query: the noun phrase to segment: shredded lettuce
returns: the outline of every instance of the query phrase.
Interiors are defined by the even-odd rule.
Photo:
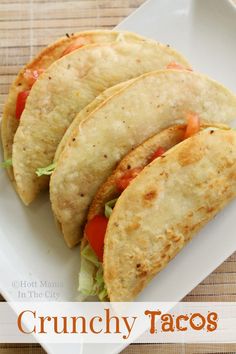
[[[97,295],[100,301],[105,301],[108,295],[103,276],[103,265],[98,259],[95,253],[89,244],[84,247],[81,253],[81,266],[79,274],[79,288],[78,286],[79,295],[78,299],[81,301],[85,300],[87,296],[92,296]],[[117,201],[117,198],[110,201],[105,204],[105,217],[109,218]]]
[[[99,262],[97,257],[95,253],[89,244],[87,245],[86,245],[82,251],[81,255],[87,260],[89,261],[98,268],[100,264],[100,262]]]
[[[102,301],[107,301],[108,295],[106,287],[104,286],[103,290],[100,291],[98,295],[98,296],[101,302]]]
[[[82,294],[88,296],[92,295],[91,296],[96,294],[94,284],[94,273],[96,269],[96,268],[93,263],[92,263],[82,256],[81,259],[81,267],[79,275],[79,286],[78,291]]]
[[[3,168],[7,168],[12,166],[12,159],[8,159],[6,160],[1,163],[0,162],[0,167]]]
[[[45,175],[51,175],[53,172],[56,166],[56,163],[51,163],[53,164],[48,165],[50,166],[39,168],[35,171],[37,172],[35,172],[38,177]]]
[[[95,278],[96,284],[98,290],[97,295],[99,297],[100,301],[104,301],[107,297],[108,295],[104,280],[103,273],[103,267],[101,263],[100,266],[97,271]]]
[[[79,300],[85,300],[89,296],[93,296],[97,295],[102,302],[107,298],[107,292],[104,281],[103,276],[103,265],[98,260],[96,255],[89,244],[81,251],[81,266],[79,274],[79,285],[78,290],[80,294]]]
[[[118,199],[117,197],[116,199],[114,199],[110,201],[105,204],[105,214],[106,218],[108,218],[109,219],[112,213],[114,207]]]
[[[103,282],[104,282],[103,277],[103,267],[100,267],[99,265],[99,267],[96,274],[95,278],[96,282],[99,287],[102,286]]]

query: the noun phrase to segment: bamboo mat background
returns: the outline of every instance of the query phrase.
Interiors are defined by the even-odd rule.
[[[104,28],[111,29],[143,3],[145,0],[76,0],[72,1],[66,0],[0,0],[0,45],[1,49],[0,58],[0,114],[2,113],[3,105],[8,92],[9,86],[19,69],[42,48],[59,37],[69,33],[92,28]],[[236,301],[236,252],[190,293],[186,296],[185,301]],[[131,345],[124,350],[123,354],[151,354],[158,353],[163,354],[218,353],[236,353],[236,345],[180,345],[166,344],[146,345]],[[0,354],[40,354],[46,352],[38,345],[6,345],[0,344]],[[4,300],[0,294],[0,302]]]

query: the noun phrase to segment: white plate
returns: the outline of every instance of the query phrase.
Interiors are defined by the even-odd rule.
[[[51,296],[55,292],[59,294],[57,300],[72,301],[76,295],[77,279],[79,264],[79,254],[78,249],[68,250],[55,227],[47,195],[42,196],[34,205],[29,208],[24,207],[15,194],[4,171],[0,170],[0,177],[0,275],[0,291],[8,301],[20,300],[18,291],[34,290],[34,283],[28,284],[28,288],[17,288],[17,282],[28,280],[35,282],[40,286],[40,280],[63,283],[62,287],[56,284],[51,290]],[[117,27],[133,31],[171,45],[185,54],[196,70],[206,73],[236,91],[235,65],[236,49],[235,44],[236,22],[236,11],[232,1],[222,0],[150,0]],[[236,203],[235,201],[200,232],[196,237],[153,281],[138,299],[142,301],[179,301],[220,264],[235,251]],[[48,345],[44,346],[48,353],[93,353],[95,349],[94,345],[84,347],[77,345]],[[121,345],[96,345],[96,353],[115,353],[121,350]],[[36,293],[43,292],[46,288],[37,288]]]

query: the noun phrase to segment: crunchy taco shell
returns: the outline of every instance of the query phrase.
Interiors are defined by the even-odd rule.
[[[126,171],[138,168],[143,168],[150,162],[149,159],[159,146],[160,146],[166,150],[168,150],[183,140],[186,127],[185,125],[176,125],[166,129],[150,138],[143,143],[139,146],[127,154],[120,162],[112,174],[106,181],[99,189],[94,198],[89,209],[87,220],[88,221],[92,219],[97,215],[104,215],[105,204],[111,200],[117,198],[121,195],[121,191],[117,187],[116,182]],[[80,246],[81,254],[84,248],[88,243],[85,233]]]
[[[35,172],[37,168],[44,167],[52,163],[57,147],[66,131],[78,112],[88,104],[105,89],[122,82],[138,76],[143,73],[164,68],[171,62],[176,61],[188,67],[187,62],[182,56],[166,46],[153,42],[142,42],[126,40],[124,35],[119,40],[104,44],[91,44],[83,47],[63,57],[55,62],[43,73],[39,77],[33,86],[27,99],[26,105],[20,120],[19,126],[14,137],[13,151],[12,155],[14,175],[18,193],[25,204],[32,202],[38,193],[48,185],[48,176],[38,178]]]
[[[104,103],[107,99],[111,97],[119,91],[130,84],[132,81],[132,79],[127,81],[123,82],[111,87],[104,91],[98,96],[89,104],[79,112],[65,133],[58,146],[55,154],[54,159],[55,163],[59,158],[62,152],[67,143],[70,139],[71,134],[72,134],[74,129],[84,120],[97,108]]]
[[[235,118],[236,112],[236,97],[228,90],[219,84],[203,75],[187,71],[164,70],[162,71],[149,73],[136,79],[125,88],[114,95],[91,113],[87,119],[74,130],[57,163],[57,167],[51,177],[50,190],[50,196],[54,213],[61,226],[67,245],[71,247],[79,242],[83,234],[83,227],[89,207],[98,189],[111,174],[117,163],[132,149],[136,147],[151,136],[172,125],[185,123],[184,117],[187,112],[197,112],[203,122],[227,123]]]
[[[165,152],[181,142],[185,139],[186,125],[174,125],[154,135],[129,153],[123,158],[104,184],[100,187],[93,200],[89,208],[87,219],[88,221],[97,215],[103,215],[104,213],[105,204],[110,201],[119,197],[123,192],[118,188],[117,181],[129,171],[136,170],[140,170],[147,166],[151,162],[150,159],[159,147],[163,148]],[[201,130],[207,128],[226,129],[226,130],[230,129],[228,126],[220,124],[210,123],[212,124],[205,124],[201,125]]]
[[[42,69],[46,69],[54,62],[59,59],[62,55],[66,54],[67,49],[74,45],[82,46],[94,43],[105,43],[115,41],[124,36],[126,41],[137,42],[147,41],[148,40],[133,33],[112,31],[106,30],[96,30],[94,31],[90,31],[75,33],[61,38],[43,50],[19,72],[15,80],[11,86],[4,109],[1,127],[1,134],[4,153],[4,159],[7,160],[12,158],[12,148],[14,136],[19,124],[19,120],[16,117],[16,107],[17,97],[20,92],[31,89],[31,87],[25,75],[27,71]],[[12,167],[7,168],[10,179],[14,180],[13,171]]]
[[[121,192],[117,186],[117,181],[128,171],[135,169],[140,169],[146,167],[150,162],[150,158],[157,149],[158,147],[162,147],[166,151],[182,141],[186,130],[186,125],[176,125],[168,128],[156,134],[147,140],[130,152],[123,158],[115,169],[105,182],[99,189],[96,194],[89,208],[87,220],[91,220],[95,215],[104,215],[104,208],[106,203],[120,196],[122,192]]]
[[[110,301],[131,301],[140,293],[152,278],[166,266],[194,235],[236,196],[236,132],[232,130],[205,130],[174,147],[166,153],[164,158],[158,158],[145,168],[122,194],[117,203],[110,218],[105,238],[105,244],[103,264],[104,268],[104,278]]]

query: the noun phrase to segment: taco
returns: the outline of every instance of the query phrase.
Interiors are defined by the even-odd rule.
[[[163,71],[149,73],[133,80],[130,84],[107,100],[87,117],[85,121],[74,129],[57,163],[50,182],[50,195],[53,211],[61,227],[66,242],[69,247],[76,245],[81,239],[88,209],[99,187],[103,184],[117,164],[129,151],[139,145],[151,136],[174,124],[184,124],[186,114],[190,112],[196,112],[203,122],[209,122],[213,119],[216,123],[226,123],[235,118],[236,114],[236,97],[224,87],[205,76],[188,71],[174,70],[165,70]]]
[[[38,55],[19,72],[10,89],[4,109],[1,127],[1,134],[5,161],[10,161],[12,158],[12,148],[14,136],[19,124],[20,118],[28,95],[33,85],[40,75],[42,73],[54,62],[60,58],[83,46],[94,43],[105,43],[120,40],[123,36],[127,42],[142,42],[148,40],[133,33],[124,33],[115,31],[103,30],[97,30],[95,31],[90,31],[68,34],[41,51]],[[9,164],[8,173],[11,179],[14,180],[13,170],[10,162]]]
[[[176,146],[170,153],[149,165],[134,181],[132,186],[123,193],[117,204],[116,208],[108,226],[105,243],[104,262],[104,279],[107,286],[108,295],[111,301],[129,301],[136,297],[139,293],[156,274],[167,265],[192,237],[236,196],[236,131],[207,130]],[[119,249],[115,247],[119,243]]]
[[[110,43],[91,44],[80,48],[54,62],[45,72],[41,74],[33,86],[27,99],[25,108],[21,116],[20,123],[15,135],[14,139],[12,160],[15,180],[18,193],[25,204],[32,202],[38,193],[48,186],[49,176],[36,177],[36,169],[52,164],[57,147],[66,131],[78,112],[88,104],[105,89],[119,83],[133,78],[143,73],[164,68],[172,62],[176,61],[188,67],[187,61],[169,47],[153,42],[143,41],[142,42],[126,40],[125,35],[118,40]]]
[[[99,189],[90,206],[84,233],[80,248],[81,258],[81,266],[79,276],[79,297],[84,300],[88,296],[97,295],[101,301],[107,298],[107,293],[103,278],[103,254],[105,233],[109,219],[119,197],[132,181],[143,169],[143,168],[177,144],[184,140],[186,132],[186,125],[176,125],[166,129],[150,138],[125,156],[120,162],[112,174]],[[198,121],[198,129],[200,129],[200,125]],[[195,118],[193,114],[192,121]],[[191,126],[195,125],[191,122]]]
[[[125,157],[111,176],[100,189],[90,208],[81,251],[81,267],[79,277],[79,291],[82,296],[98,295],[100,300],[123,301],[133,300],[155,275],[165,267],[194,235],[199,230],[236,196],[236,132],[227,128],[214,125],[210,127],[202,126],[200,132],[181,142],[186,136],[186,128],[182,126],[174,126],[153,137]],[[125,185],[121,182],[126,173],[129,166],[133,169],[140,169],[136,177],[132,176],[132,181]],[[107,202],[105,200],[115,196],[120,198]],[[105,236],[105,247],[103,255],[104,238]]]

